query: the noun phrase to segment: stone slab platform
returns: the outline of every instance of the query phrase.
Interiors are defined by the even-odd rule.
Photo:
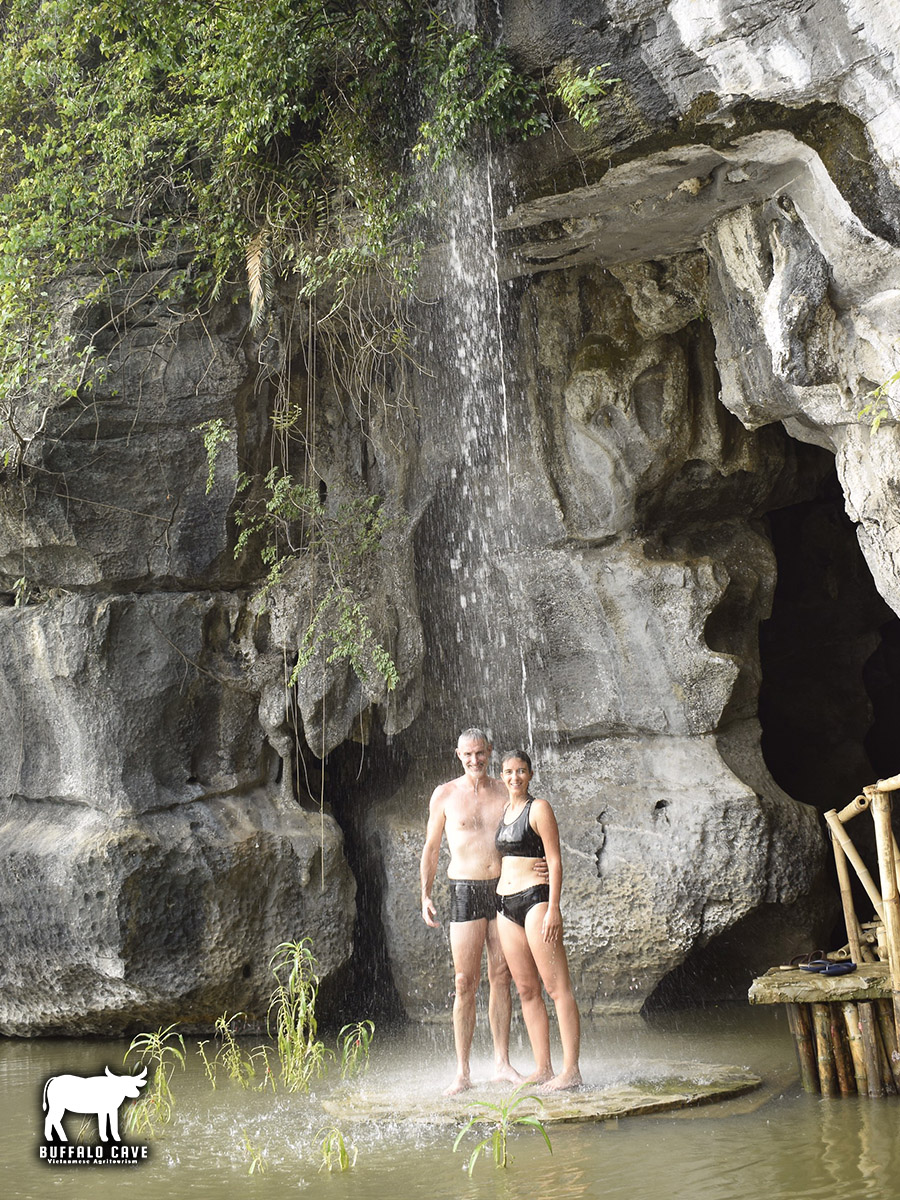
[[[828,1003],[848,1001],[867,1001],[892,998],[888,963],[860,963],[855,972],[830,977],[804,971],[797,968],[775,967],[753,981],[748,994],[752,1004],[810,1003]]]
[[[565,1093],[526,1091],[530,1095],[538,1095],[541,1103],[529,1098],[516,1108],[515,1115],[535,1115],[544,1123],[602,1121],[632,1115],[657,1113],[731,1099],[757,1089],[762,1081],[746,1069],[733,1066],[676,1063],[659,1066],[661,1074],[649,1073],[647,1079],[597,1088],[588,1087]],[[512,1095],[511,1089],[496,1085],[483,1085],[454,1096],[412,1094],[407,1091],[359,1091],[334,1094],[322,1103],[329,1113],[342,1118],[404,1121],[426,1124],[452,1124],[466,1121],[478,1113],[478,1102],[493,1105],[506,1104]],[[497,1113],[485,1107],[484,1122],[496,1121]]]

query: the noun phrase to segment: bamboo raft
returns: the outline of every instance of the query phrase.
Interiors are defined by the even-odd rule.
[[[869,786],[842,810],[824,813],[833,848],[848,941],[845,947],[826,956],[830,962],[852,961],[857,967],[851,973],[831,976],[807,972],[798,967],[775,967],[753,982],[749,995],[751,1004],[785,1003],[804,1090],[828,1096],[865,1096],[873,1098],[900,1094],[900,854],[891,824],[892,793],[900,789],[900,774]],[[869,810],[874,820],[880,888],[875,883],[845,828],[854,817]],[[851,865],[874,908],[875,920],[862,924],[858,921],[851,889]]]

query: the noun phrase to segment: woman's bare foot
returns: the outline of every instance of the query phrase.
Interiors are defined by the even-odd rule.
[[[561,1072],[543,1084],[542,1090],[548,1091],[565,1090],[575,1089],[583,1085],[581,1074],[577,1067],[570,1070]]]
[[[531,1075],[527,1076],[524,1082],[530,1084],[544,1085],[553,1079],[553,1074],[552,1065],[545,1068],[535,1070]]]
[[[470,1077],[467,1073],[466,1075],[459,1075],[454,1079],[453,1083],[444,1090],[443,1095],[448,1096],[453,1096],[471,1088],[472,1085]]]
[[[497,1065],[492,1082],[510,1082],[516,1084],[520,1084],[524,1082],[524,1077],[508,1062]]]

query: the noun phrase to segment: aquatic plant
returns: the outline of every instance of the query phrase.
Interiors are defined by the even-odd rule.
[[[312,952],[310,939],[305,938],[298,941],[281,943],[269,963],[278,983],[270,999],[267,1027],[275,1042],[282,1080],[290,1091],[308,1090],[310,1079],[326,1071],[328,1058],[335,1056],[317,1036],[316,1006],[319,981],[317,962]]]
[[[326,1169],[330,1172],[337,1171],[344,1172],[355,1164],[358,1152],[355,1146],[348,1150],[343,1133],[336,1126],[328,1130],[319,1130],[316,1137],[322,1136],[320,1147],[322,1155],[322,1162],[319,1169]]]
[[[535,1094],[522,1092],[524,1084],[514,1090],[504,1102],[473,1101],[470,1106],[480,1110],[472,1115],[455,1139],[453,1150],[457,1150],[465,1134],[477,1124],[484,1123],[489,1114],[495,1114],[490,1133],[480,1141],[471,1154],[467,1166],[470,1176],[480,1153],[491,1154],[496,1167],[506,1167],[509,1161],[508,1140],[510,1130],[515,1127],[536,1128],[541,1134],[552,1154],[552,1145],[544,1125],[535,1115],[515,1113],[519,1106],[528,1101],[534,1101],[543,1108],[543,1101]]]
[[[266,1172],[268,1168],[268,1164],[265,1150],[252,1144],[246,1131],[242,1130],[244,1147],[249,1160],[249,1164],[248,1175],[258,1174],[262,1174]]]
[[[339,1060],[342,1079],[349,1078],[367,1069],[375,1027],[372,1020],[360,1020],[344,1025],[338,1035],[336,1052],[319,1039],[316,1011],[319,978],[310,938],[280,944],[269,961],[278,986],[271,993],[267,1013],[267,1031],[276,1046],[258,1045],[249,1051],[241,1046],[235,1034],[235,1023],[247,1017],[247,1013],[223,1014],[215,1021],[215,1030],[220,1043],[214,1053],[207,1053],[208,1041],[199,1042],[198,1049],[208,1079],[215,1090],[220,1072],[243,1087],[276,1088],[276,1072],[289,1091],[307,1090],[311,1079],[325,1074],[330,1061]],[[272,1057],[277,1059],[274,1071]]]
[[[271,1085],[274,1091],[274,1081],[269,1060],[268,1047],[258,1046],[249,1051],[244,1050],[238,1042],[232,1024],[247,1016],[244,1012],[229,1015],[225,1012],[215,1021],[215,1031],[222,1042],[211,1059],[207,1054],[205,1048],[209,1043],[205,1041],[198,1044],[198,1052],[203,1062],[206,1074],[215,1090],[218,1070],[223,1069],[229,1079],[236,1081],[243,1087],[256,1086],[259,1090]],[[257,1079],[261,1070],[263,1078]]]
[[[375,1026],[371,1020],[364,1020],[343,1026],[338,1036],[341,1074],[342,1079],[349,1078],[367,1069],[371,1043],[373,1039]]]
[[[176,1030],[176,1024],[164,1028],[160,1027],[157,1031],[138,1034],[133,1039],[125,1053],[123,1061],[127,1064],[130,1056],[135,1056],[139,1065],[154,1066],[152,1083],[140,1098],[130,1105],[126,1114],[126,1127],[129,1132],[154,1135],[157,1129],[170,1121],[174,1107],[174,1098],[169,1084],[176,1068],[185,1069],[185,1050],[183,1038]]]

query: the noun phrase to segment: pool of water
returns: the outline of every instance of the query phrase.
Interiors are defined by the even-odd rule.
[[[411,1118],[341,1120],[322,1107],[337,1085],[335,1077],[314,1083],[311,1095],[251,1091],[225,1080],[212,1090],[193,1042],[188,1042],[187,1070],[174,1077],[175,1113],[169,1126],[149,1144],[149,1161],[131,1167],[48,1166],[37,1158],[43,1130],[41,1092],[48,1075],[67,1073],[89,1075],[120,1067],[125,1043],[81,1040],[0,1041],[0,1121],[3,1130],[0,1191],[9,1200],[62,1196],[98,1200],[129,1193],[147,1200],[193,1195],[222,1198],[299,1193],[342,1200],[423,1200],[537,1197],[546,1200],[604,1197],[637,1200],[812,1200],[889,1200],[900,1169],[899,1100],[823,1099],[800,1090],[789,1032],[781,1009],[731,1006],[663,1016],[603,1019],[585,1023],[583,1071],[586,1083],[597,1087],[644,1077],[649,1063],[722,1063],[746,1067],[762,1077],[764,1086],[749,1096],[662,1116],[626,1117],[614,1122],[549,1127],[552,1155],[535,1129],[515,1131],[510,1136],[511,1163],[502,1170],[483,1157],[470,1177],[463,1168],[478,1139],[473,1133],[454,1154],[455,1126],[432,1126]],[[399,1109],[408,1112],[411,1098],[423,1115],[452,1075],[451,1030],[441,1027],[377,1032],[368,1075],[356,1087],[396,1092]],[[336,1122],[357,1159],[344,1174],[320,1169],[322,1136]],[[490,1063],[486,1045],[478,1044],[474,1061],[475,1079],[488,1080]],[[523,1036],[514,1030],[514,1063],[526,1069],[529,1055]],[[69,1114],[65,1124],[74,1142],[82,1119]],[[477,1098],[495,1098],[492,1089],[478,1089]],[[97,1121],[85,1118],[92,1141]]]

